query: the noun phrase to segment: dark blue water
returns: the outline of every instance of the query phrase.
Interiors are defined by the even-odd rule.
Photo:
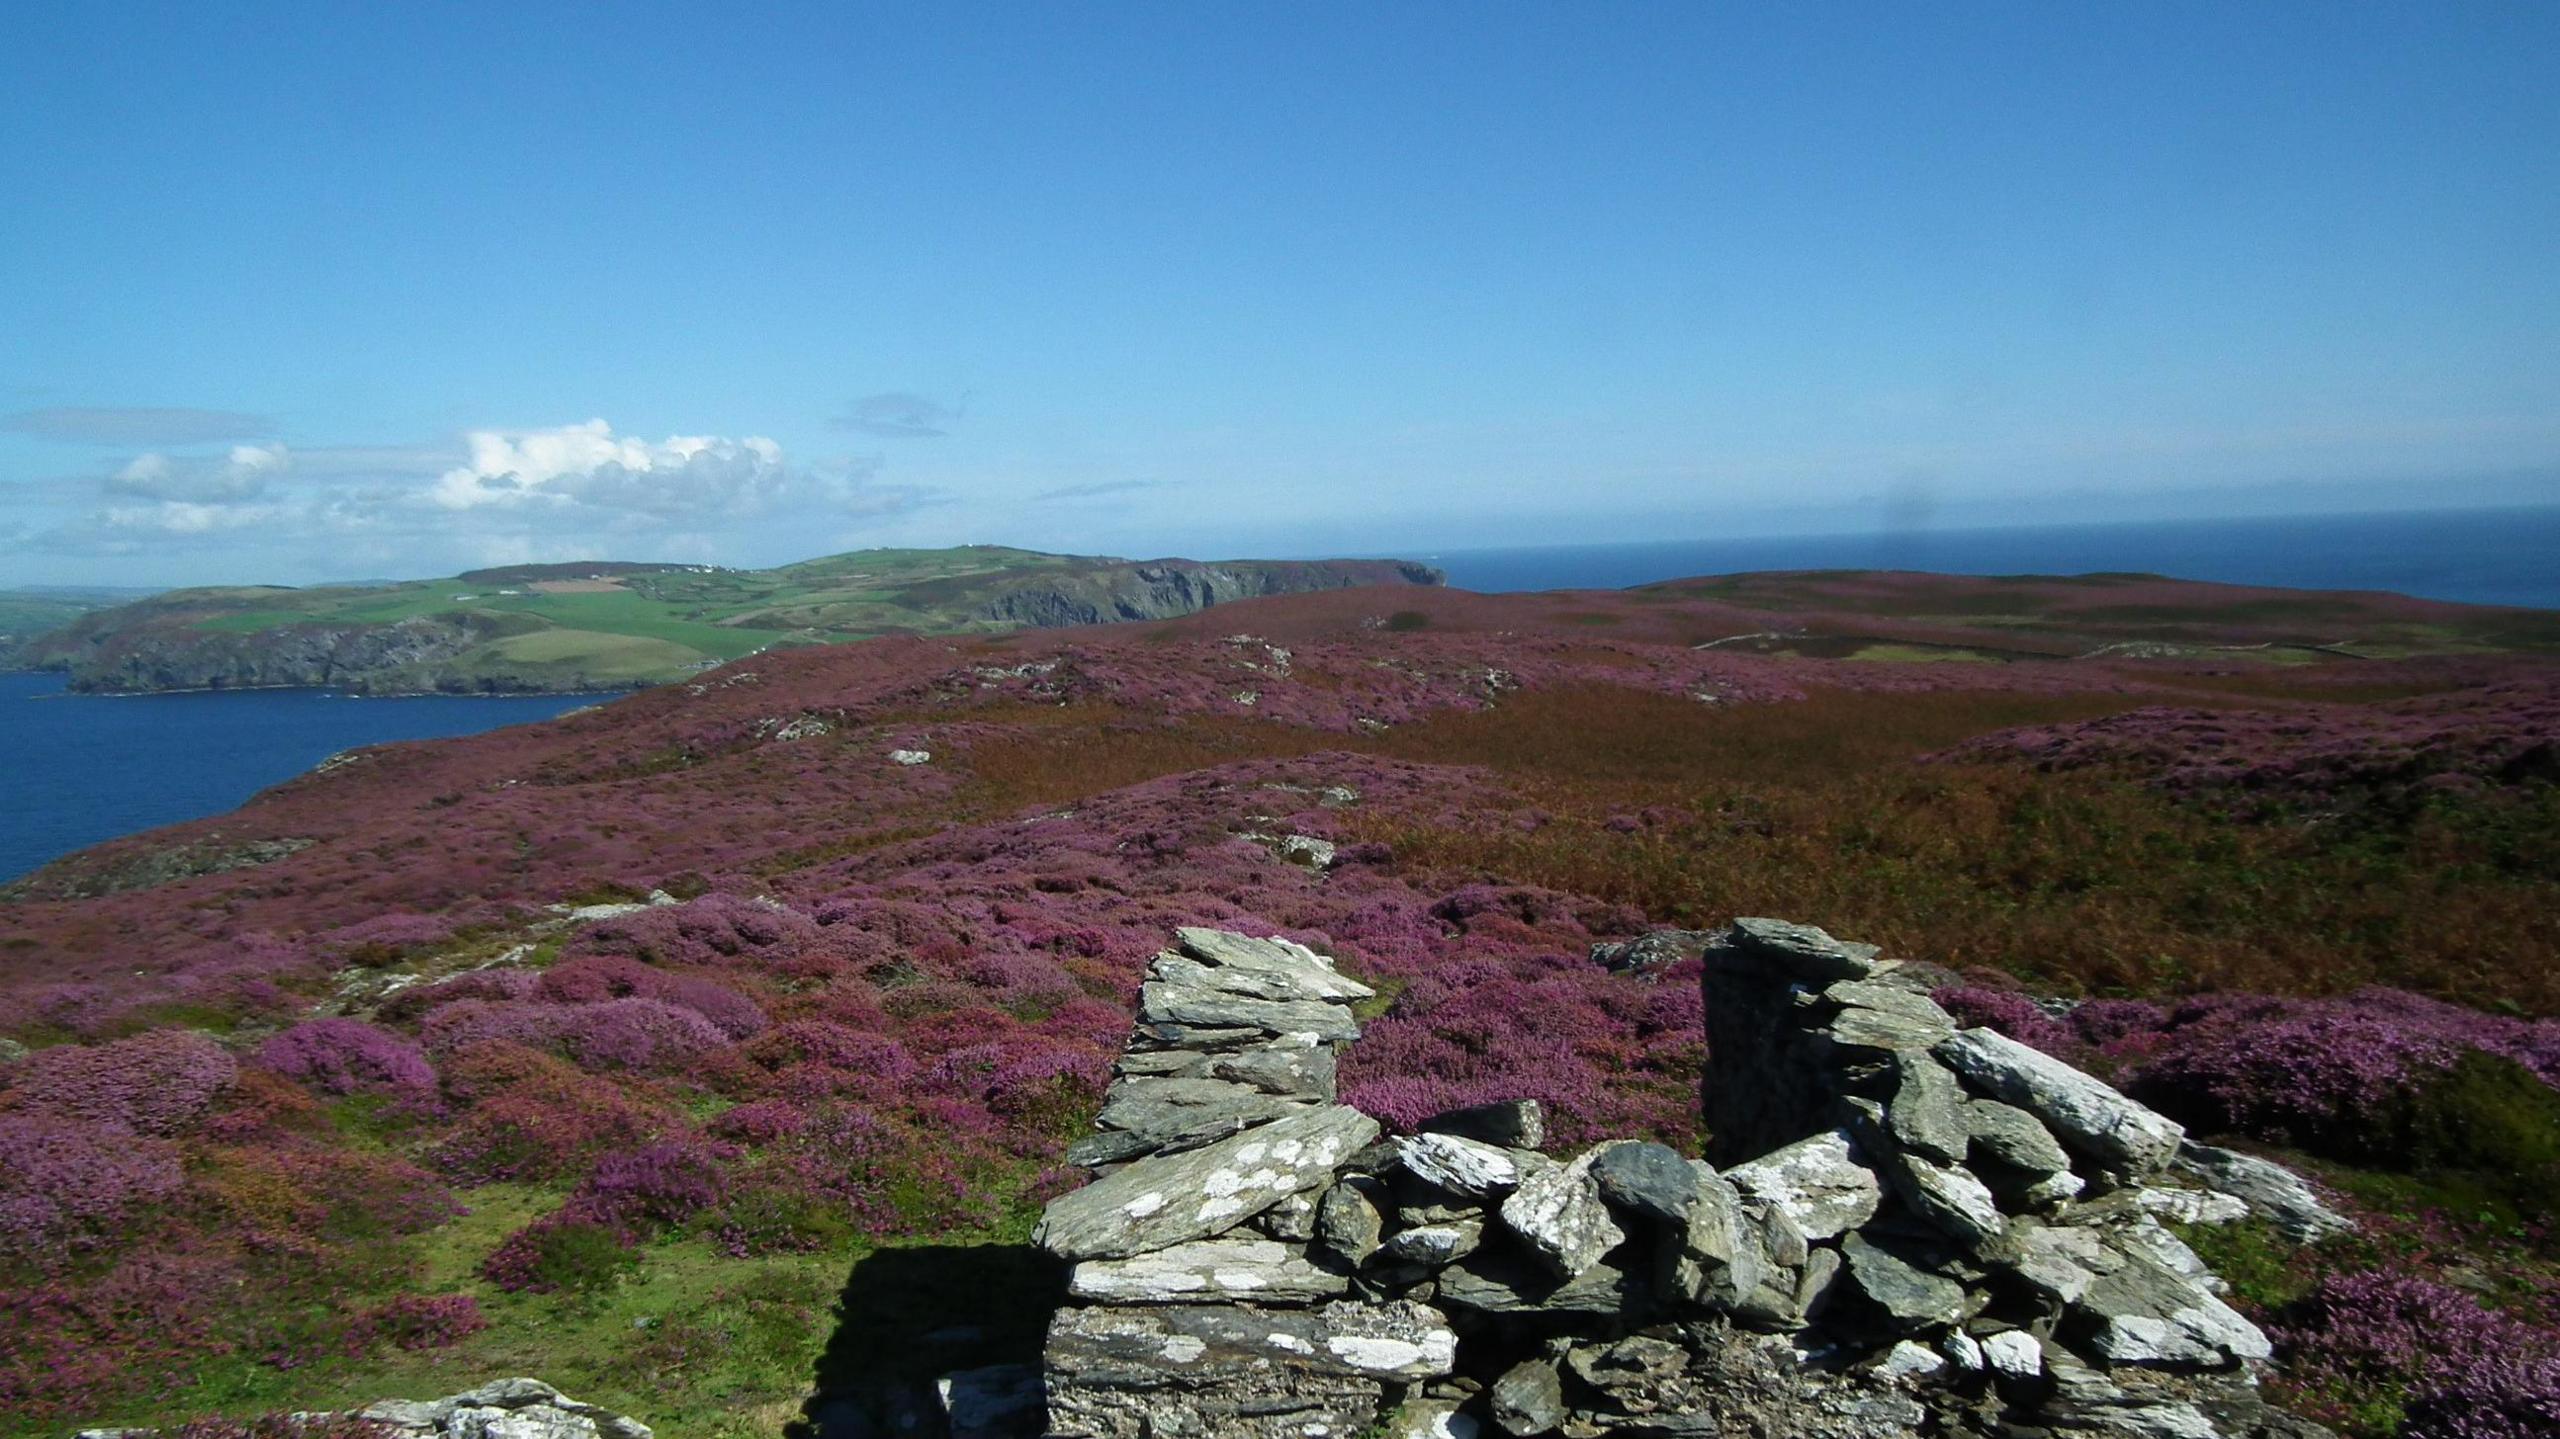
[[[1880,568],[1982,575],[2141,571],[2188,579],[2315,589],[2379,590],[2468,603],[2560,608],[2560,507],[2300,518],[1930,531],[1512,549],[1456,550],[1420,557],[1448,572],[1451,585],[1481,591],[1612,588],[1672,578],[1762,570]]]
[[[228,811],[262,789],[309,769],[336,751],[386,741],[466,734],[542,719],[597,700],[591,696],[348,698],[317,689],[106,697],[65,695],[62,675],[0,672],[0,723],[9,759],[0,769],[0,879],[11,878],[72,850],[133,831]]]

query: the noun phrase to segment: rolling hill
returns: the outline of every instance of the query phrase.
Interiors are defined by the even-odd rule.
[[[938,550],[868,550],[765,570],[599,561],[483,569],[448,578],[377,585],[189,588],[73,618],[23,646],[23,664],[68,671],[74,690],[112,692],[325,685],[361,692],[573,692],[654,685],[764,650],[898,634],[991,633],[1020,628],[1179,617],[1224,601],[1371,584],[1439,584],[1436,570],[1396,561],[1133,561],[973,546]]]

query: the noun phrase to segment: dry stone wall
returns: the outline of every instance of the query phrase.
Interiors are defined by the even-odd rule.
[[[2221,1285],[2161,1221],[2318,1209],[2307,1190],[2270,1165],[2186,1144],[2179,1127],[2087,1075],[1987,1030],[1959,1030],[1914,971],[1810,927],[1748,918],[1719,933],[1664,941],[1705,956],[1712,1059],[1704,1096],[1715,1162],[1630,1139],[1562,1158],[1542,1152],[1543,1116],[1531,1101],[1461,1110],[1395,1138],[1334,1096],[1334,1054],[1357,1035],[1349,1006],[1370,993],[1318,954],[1281,940],[1187,929],[1149,971],[1138,1024],[1094,1134],[1073,1152],[1098,1178],[1049,1206],[1036,1240],[1073,1267],[1044,1352],[1045,1432],[1063,1439],[1579,1436],[2131,1435],[2183,1439],[2321,1432],[2266,1408],[2254,1390],[2268,1340],[2217,1295]]]

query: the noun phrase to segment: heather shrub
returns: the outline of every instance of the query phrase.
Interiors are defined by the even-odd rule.
[[[2272,1332],[2284,1351],[2286,1384],[2306,1395],[2319,1415],[2372,1434],[2400,1433],[2406,1439],[2518,1439],[2551,1433],[2560,1416],[2560,1351],[2550,1333],[2483,1306],[2469,1293],[2414,1275],[2368,1272],[2332,1275],[2283,1315]]]
[[[22,1112],[40,1112],[148,1135],[172,1135],[189,1126],[237,1079],[237,1063],[211,1037],[183,1030],[156,1030],[129,1038],[96,1045],[56,1047],[38,1051],[4,1073],[9,1088],[0,1093],[0,1105]]]
[[[1932,997],[1963,1027],[1988,1027],[2022,1043],[2065,1059],[2073,1058],[2079,1048],[2071,1029],[2053,1019],[2028,994],[1961,984],[1935,990]]]
[[[804,1131],[810,1121],[799,1105],[784,1099],[767,1099],[742,1104],[723,1111],[712,1119],[707,1127],[715,1135],[749,1144],[765,1144]]]
[[[677,968],[752,964],[779,968],[803,954],[817,937],[819,928],[815,920],[798,912],[733,895],[711,894],[677,906],[658,906],[591,926],[578,941],[583,950],[622,950],[660,965]]]
[[[446,1067],[447,1091],[471,1105],[468,1114],[429,1151],[436,1168],[466,1183],[566,1177],[582,1173],[595,1155],[609,1148],[637,1146],[665,1128],[670,1117],[602,1080],[584,1074],[560,1060],[503,1042],[482,1042],[460,1050]]]
[[[185,1179],[173,1145],[49,1113],[0,1113],[0,1259],[40,1262],[95,1243],[137,1207],[168,1199],[180,1190]]]
[[[561,1292],[590,1295],[611,1287],[639,1263],[629,1235],[610,1223],[564,1211],[537,1221],[509,1237],[484,1261],[480,1272],[498,1287],[513,1292]]]
[[[664,1225],[678,1223],[720,1202],[726,1190],[726,1163],[736,1157],[734,1149],[689,1138],[673,1138],[602,1156],[572,1204],[582,1212],[609,1215],[626,1224]]]
[[[433,983],[414,985],[394,992],[377,1007],[377,1015],[385,1021],[405,1023],[415,1021],[448,1004],[466,1000],[510,1001],[528,998],[539,984],[539,976],[531,971],[509,966],[472,971]]]
[[[719,1028],[699,1013],[658,999],[626,998],[564,1010],[555,1031],[562,1046],[581,1066],[592,1069],[645,1069],[671,1066],[706,1050],[719,1048],[729,1041]]]
[[[598,955],[569,959],[544,972],[534,988],[539,997],[569,1003],[592,1003],[612,999],[637,997],[664,1001],[699,1013],[730,1039],[743,1039],[764,1029],[768,1018],[751,996],[707,978],[671,974],[622,956]]]
[[[475,1299],[468,1295],[400,1295],[359,1315],[351,1327],[350,1338],[359,1345],[387,1343],[398,1349],[410,1351],[446,1347],[489,1326]]]
[[[301,1023],[272,1037],[259,1051],[259,1062],[268,1069],[331,1094],[385,1093],[407,1099],[431,1099],[437,1085],[437,1074],[421,1049],[410,1041],[352,1018],[322,1018]]]

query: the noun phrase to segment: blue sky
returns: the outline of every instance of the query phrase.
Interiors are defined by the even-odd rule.
[[[2560,494],[2560,8],[2546,5],[940,5],[60,5],[0,6],[0,583],[296,582],[591,555],[764,564],[865,545],[981,541],[1134,554],[1297,554],[1944,525],[2547,502]]]

